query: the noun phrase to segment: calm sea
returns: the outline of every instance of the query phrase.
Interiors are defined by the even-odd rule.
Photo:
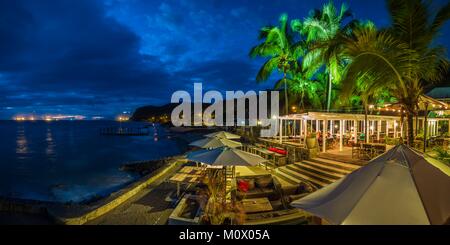
[[[42,121],[28,122],[0,121],[0,196],[40,200],[65,202],[72,201],[77,202],[89,199],[98,195],[105,195],[138,178],[138,176],[118,170],[120,165],[126,162],[161,158],[182,153],[184,147],[175,141],[162,127],[149,125],[150,136],[106,136],[99,133],[100,128],[106,127],[119,126],[117,122],[111,121],[64,121],[46,122]],[[143,123],[126,123],[121,126],[128,127],[141,127]]]

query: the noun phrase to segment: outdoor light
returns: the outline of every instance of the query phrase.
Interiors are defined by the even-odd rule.
[[[271,119],[277,119],[277,116],[275,115],[271,117],[273,118]]]

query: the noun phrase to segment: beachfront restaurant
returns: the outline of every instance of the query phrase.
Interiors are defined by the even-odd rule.
[[[359,143],[371,144],[373,145],[380,144],[395,145],[401,140],[406,140],[406,128],[407,126],[406,117],[402,120],[401,115],[367,115],[367,125],[365,125],[365,114],[322,112],[306,112],[308,113],[284,115],[278,118],[279,133],[277,137],[271,140],[277,141],[280,144],[306,146],[307,137],[316,137],[319,144],[319,148],[321,152],[326,152],[341,153],[351,150],[351,147]],[[415,135],[418,136],[418,132],[423,132],[426,124],[427,138],[434,138],[442,134],[441,125],[445,123],[450,124],[450,117],[442,117],[428,118],[424,117],[417,117],[413,120],[413,124]],[[423,147],[423,141],[416,139],[414,142],[416,147],[419,149]],[[449,139],[446,137],[442,143],[448,146]],[[450,127],[447,126],[447,135],[450,135]],[[368,126],[368,138],[364,135]]]

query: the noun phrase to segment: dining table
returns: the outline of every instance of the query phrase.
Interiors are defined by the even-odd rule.
[[[262,198],[255,198],[243,199],[241,202],[243,206],[244,211],[247,213],[253,213],[270,211],[274,210],[268,198],[264,197]]]

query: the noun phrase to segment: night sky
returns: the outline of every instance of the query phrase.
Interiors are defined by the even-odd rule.
[[[255,75],[263,60],[251,60],[248,56],[249,49],[257,43],[258,29],[264,25],[277,23],[279,15],[284,12],[288,13],[290,18],[304,18],[311,9],[320,7],[326,1],[298,0],[285,1],[207,0],[196,1],[92,0],[0,0],[0,119],[9,119],[15,115],[23,113],[50,114],[75,114],[111,117],[123,111],[131,111],[139,106],[152,104],[161,105],[169,102],[172,92],[179,90],[191,90],[194,82],[203,82],[205,89],[230,90],[257,90],[272,87],[272,82],[256,86]],[[388,25],[390,21],[383,1],[346,1],[358,19],[370,19],[380,27]],[[439,42],[449,47],[450,24],[446,24]],[[434,1],[434,5],[442,5],[446,0]],[[341,1],[334,1],[340,6]]]

